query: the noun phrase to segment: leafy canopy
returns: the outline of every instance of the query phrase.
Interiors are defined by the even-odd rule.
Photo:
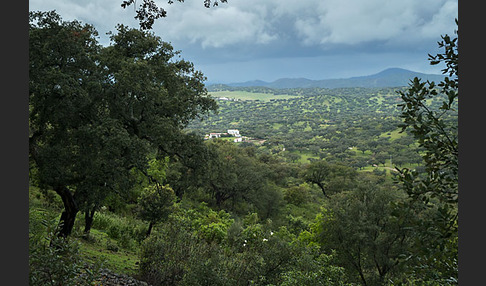
[[[421,173],[415,170],[406,169],[400,170],[400,180],[410,197],[410,203],[403,205],[403,209],[416,211],[415,218],[410,227],[416,232],[417,238],[415,243],[409,254],[411,260],[416,263],[410,272],[421,281],[432,281],[441,285],[452,284],[457,284],[458,272],[457,263],[458,211],[458,120],[458,48],[457,37],[452,38],[446,34],[438,44],[445,51],[434,56],[429,55],[431,64],[435,65],[441,63],[446,64],[442,72],[447,75],[441,83],[423,82],[417,78],[412,81],[408,90],[400,93],[403,103],[399,105],[402,109],[402,130],[409,130],[424,150],[423,157],[425,164],[425,171]],[[427,101],[433,98],[442,98],[442,104],[434,110]]]
[[[32,164],[37,170],[37,181],[42,187],[54,189],[62,199],[66,210],[60,220],[64,224],[63,235],[70,235],[77,211],[95,208],[110,194],[119,194],[130,189],[134,183],[132,168],[138,169],[144,174],[149,167],[149,160],[184,153],[188,145],[182,144],[188,137],[181,131],[190,121],[217,109],[216,102],[209,97],[203,83],[205,78],[201,72],[195,70],[193,64],[180,58],[180,51],[174,51],[172,46],[153,34],[119,25],[116,33],[112,34],[110,46],[102,48],[96,40],[97,32],[92,26],[75,21],[67,22],[54,12],[31,12],[29,35],[29,128],[29,153]]]

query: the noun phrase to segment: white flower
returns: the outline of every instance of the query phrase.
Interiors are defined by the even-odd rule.
[[[265,238],[264,237],[263,242],[267,241],[269,240]]]
[[[271,230],[270,233],[270,235],[273,235],[274,234]]]

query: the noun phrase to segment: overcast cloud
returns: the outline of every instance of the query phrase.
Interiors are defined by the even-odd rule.
[[[176,50],[182,50],[183,57],[191,61],[207,76],[209,82],[235,82],[259,79],[269,81],[284,77],[306,77],[312,79],[337,78],[373,74],[389,67],[399,67],[421,72],[440,73],[440,68],[428,65],[427,54],[438,53],[437,42],[443,34],[453,35],[458,11],[458,0],[311,0],[301,1],[279,0],[232,0],[211,9],[204,8],[202,0],[196,0],[168,5],[166,1],[155,1],[168,11],[167,17],[156,21],[153,31],[165,41],[171,42]],[[133,7],[125,9],[120,7],[122,0],[90,0],[86,1],[64,0],[29,0],[30,10],[55,10],[66,20],[77,19],[94,25],[100,34],[100,42],[105,45],[110,44],[106,32],[115,30],[115,25],[119,23],[138,28]]]

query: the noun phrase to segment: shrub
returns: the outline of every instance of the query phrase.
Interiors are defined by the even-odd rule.
[[[93,224],[93,228],[100,230],[104,230],[111,239],[117,240],[118,246],[125,249],[132,250],[136,247],[136,243],[141,243],[145,239],[147,230],[143,223],[139,220],[131,218],[120,217],[114,214],[102,212],[98,212],[100,213],[95,213]]]
[[[97,274],[101,266],[99,262],[93,265],[89,265],[81,258],[79,248],[79,243],[71,238],[65,238],[59,237],[57,230],[57,225],[55,221],[43,219],[39,216],[35,216],[29,217],[29,285],[52,285],[61,286],[78,285],[90,285],[97,278]],[[39,227],[41,224],[45,228]]]
[[[110,238],[114,239],[118,239],[121,235],[122,230],[120,225],[114,224],[115,225],[110,225],[106,233],[107,233]]]
[[[153,285],[178,285],[183,278],[187,270],[187,266],[188,258],[195,255],[195,253],[200,247],[195,235],[176,225],[171,225],[163,232],[159,232],[145,240],[141,248],[140,273],[144,280]]]
[[[222,245],[227,236],[227,229],[232,221],[226,212],[215,212],[202,204],[197,210],[181,211],[171,215],[166,223],[160,226],[161,230],[144,240],[141,247],[140,274],[149,284],[156,285],[236,285],[223,282],[226,278],[225,271]],[[212,226],[203,227],[206,223]]]
[[[309,196],[309,192],[307,188],[303,186],[294,186],[285,190],[284,195],[284,199],[287,203],[292,204],[299,206],[307,202]]]
[[[209,285],[213,286],[252,285],[303,285],[345,285],[339,284],[343,277],[343,270],[331,264],[328,256],[319,256],[318,251],[312,252],[308,251],[305,243],[294,243],[297,238],[284,227],[271,231],[272,224],[269,220],[261,224],[256,213],[249,214],[241,221],[232,222],[230,226],[225,228],[225,234],[223,239],[207,239],[207,234],[214,238],[214,234],[222,232],[223,221],[229,222],[229,218],[223,213],[205,209],[204,206],[198,209],[187,211],[171,215],[166,223],[160,226],[160,231],[146,239],[141,246],[140,273],[144,280],[153,285]],[[211,228],[211,223],[220,225],[218,231]],[[314,284],[313,278],[325,283]],[[201,223],[207,223],[208,228],[201,228]]]
[[[196,211],[190,211],[189,215],[193,223],[192,225],[195,229],[195,231],[200,237],[204,239],[208,242],[215,242],[220,243],[226,239],[227,237],[228,230],[232,224],[233,224],[234,220],[230,218],[230,214],[223,210],[217,212],[209,208],[205,203],[201,203],[199,207]]]
[[[131,238],[137,242],[139,244],[141,244],[146,237],[147,229],[147,228],[145,225],[141,224],[137,224],[132,228],[131,237]]]
[[[108,214],[101,212],[96,212],[94,216],[93,223],[92,227],[99,230],[108,230],[109,227],[114,224],[114,220],[113,217]]]
[[[135,249],[135,245],[136,243],[132,235],[132,232],[131,232],[126,231],[122,232],[117,242],[118,246],[121,248],[129,250],[133,250]]]
[[[110,251],[117,252],[118,252],[119,248],[119,247],[115,242],[114,244],[111,240],[107,240],[106,245],[106,249]]]

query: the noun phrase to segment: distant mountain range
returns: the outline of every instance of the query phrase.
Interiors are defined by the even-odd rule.
[[[399,68],[388,68],[376,74],[370,75],[339,79],[312,80],[304,78],[284,78],[276,80],[272,82],[267,82],[259,80],[236,83],[226,84],[227,86],[236,87],[241,87],[260,86],[272,88],[309,88],[313,87],[328,88],[357,87],[395,87],[408,86],[409,82],[415,77],[421,78],[423,81],[428,80],[438,82],[443,80],[444,76],[435,74],[426,74]]]

